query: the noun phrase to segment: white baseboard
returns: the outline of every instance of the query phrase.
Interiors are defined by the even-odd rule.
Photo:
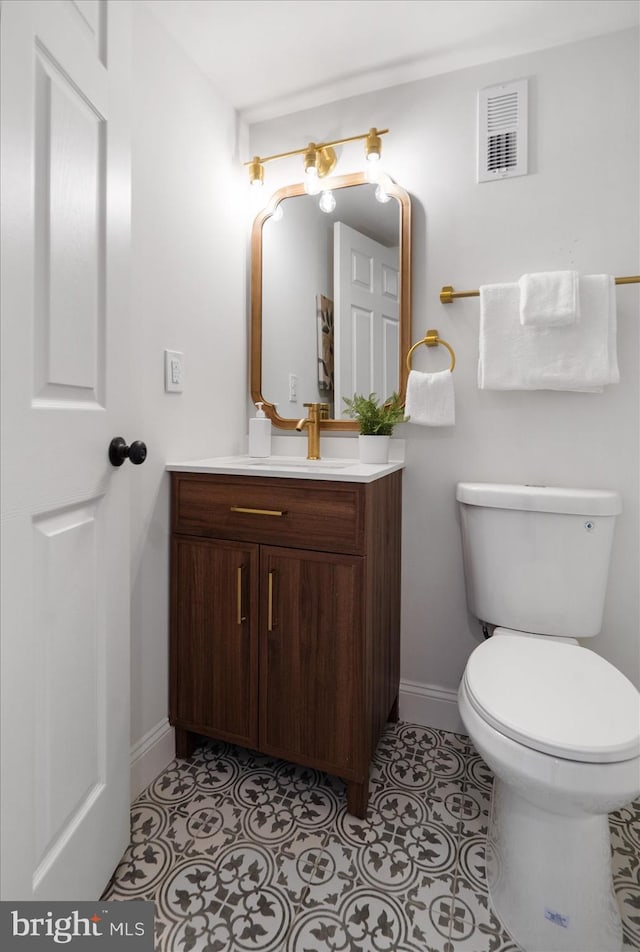
[[[144,735],[130,750],[130,772],[131,800],[135,799],[161,772],[175,757],[175,745],[174,732],[166,717]]]
[[[425,684],[401,679],[399,695],[399,714],[401,720],[420,725],[458,733],[467,733],[459,714],[457,702],[457,692],[435,685]]]

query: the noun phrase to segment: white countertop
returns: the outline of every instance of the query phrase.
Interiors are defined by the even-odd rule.
[[[165,466],[168,471],[249,476],[263,476],[317,480],[368,483],[404,468],[404,461],[397,460],[375,465],[364,464],[355,459],[344,458],[309,460],[299,456],[272,456],[263,458],[243,456],[230,456],[175,462],[170,462]]]

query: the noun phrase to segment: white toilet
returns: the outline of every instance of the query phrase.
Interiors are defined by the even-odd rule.
[[[473,615],[496,630],[470,655],[458,694],[460,714],[473,743],[495,774],[487,850],[487,876],[492,906],[515,941],[527,952],[618,952],[622,947],[621,921],[612,885],[608,813],[640,795],[640,694],[628,679],[603,658],[577,643],[600,632],[615,519],[622,506],[616,492],[459,482],[456,495],[460,506],[467,603]]]

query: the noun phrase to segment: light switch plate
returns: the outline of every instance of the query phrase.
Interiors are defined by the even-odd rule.
[[[164,357],[165,392],[183,392],[184,370],[184,353],[170,350],[164,350]]]

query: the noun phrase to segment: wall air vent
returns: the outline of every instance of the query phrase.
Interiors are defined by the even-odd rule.
[[[478,182],[492,181],[498,179],[519,176],[527,174],[527,131],[528,109],[528,81],[525,79],[486,88],[478,92]]]

